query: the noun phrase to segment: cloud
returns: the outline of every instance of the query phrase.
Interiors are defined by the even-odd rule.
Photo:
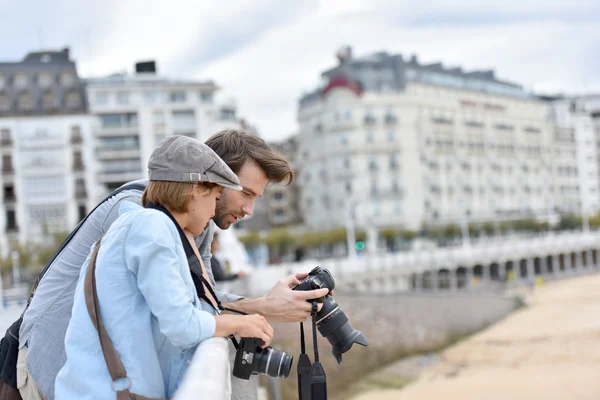
[[[535,1],[509,0],[494,4],[472,0],[431,0],[426,2],[415,0],[330,0],[302,2],[251,0],[227,2],[212,0],[195,1],[183,0],[107,0],[93,3],[65,0],[57,2],[38,1],[33,8],[29,3],[0,0],[0,46],[3,60],[19,59],[32,49],[70,46],[81,73],[86,76],[104,75],[120,70],[131,70],[136,60],[157,59],[160,73],[173,77],[212,79],[223,88],[222,97],[235,97],[242,115],[258,126],[262,135],[269,139],[280,138],[296,131],[297,100],[303,92],[312,90],[318,85],[321,72],[335,65],[334,53],[342,45],[352,45],[356,57],[383,50],[409,57],[413,52],[424,62],[438,62],[467,69],[495,69],[499,78],[522,84],[529,89],[567,92],[600,89],[600,2],[588,0],[546,0],[542,6]]]

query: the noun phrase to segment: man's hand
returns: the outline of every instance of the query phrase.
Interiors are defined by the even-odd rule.
[[[322,297],[329,293],[327,288],[308,291],[295,291],[290,288],[300,284],[300,280],[308,276],[308,273],[297,273],[299,274],[289,276],[279,281],[267,295],[262,298],[262,303],[260,314],[265,316],[271,322],[300,322],[310,318],[313,305],[307,301]],[[323,305],[319,304],[319,311]]]

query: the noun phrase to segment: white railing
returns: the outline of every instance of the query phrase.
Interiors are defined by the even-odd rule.
[[[335,278],[337,287],[351,289],[355,283],[370,280],[394,279],[394,292],[408,291],[410,275],[437,269],[455,270],[460,267],[472,267],[479,264],[486,265],[496,262],[516,261],[589,249],[597,249],[600,254],[600,232],[562,232],[527,238],[514,238],[508,237],[503,240],[484,241],[468,246],[460,246],[415,250],[405,252],[382,254],[368,254],[356,259],[341,259],[309,260],[301,262],[279,264],[255,269],[246,279],[245,285],[248,290],[247,295],[254,296],[264,295],[281,278],[292,273],[309,271],[317,265],[329,269]]]
[[[200,343],[195,353],[190,366],[182,384],[174,397],[174,400],[197,400],[195,399],[227,400],[231,398],[231,384],[228,341],[224,338],[210,338]]]

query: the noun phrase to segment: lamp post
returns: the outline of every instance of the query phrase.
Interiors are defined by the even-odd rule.
[[[356,239],[354,217],[354,209],[352,200],[347,200],[345,210],[345,218],[346,234],[348,253],[348,259],[356,259]]]

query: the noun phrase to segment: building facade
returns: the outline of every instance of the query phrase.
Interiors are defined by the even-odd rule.
[[[73,226],[86,215],[92,204],[94,196],[94,161],[91,137],[92,118],[88,113],[83,84],[78,76],[75,63],[70,59],[68,48],[61,51],[47,51],[30,53],[20,62],[0,63],[0,151],[2,155],[2,197],[0,217],[2,254],[6,256],[8,250],[24,243],[42,243],[51,238],[53,233],[70,231]]]
[[[98,163],[97,181],[103,193],[107,193],[128,181],[147,177],[147,162],[154,147],[166,137],[172,135],[185,135],[203,141],[221,129],[240,128],[240,122],[237,117],[235,104],[215,104],[213,97],[218,88],[211,80],[206,82],[168,79],[157,75],[153,63],[150,68],[138,68],[135,75],[119,74],[103,78],[86,80],[87,95],[91,113],[94,117],[93,133],[95,153]]]
[[[578,195],[582,214],[589,216],[594,215],[600,211],[600,181],[598,169],[598,151],[597,138],[594,129],[594,123],[592,115],[582,102],[575,98],[564,98],[550,102],[550,111],[551,119],[555,125],[556,140],[564,145],[555,147],[555,175],[557,203],[564,204],[573,201],[574,194]],[[573,185],[572,181],[575,176],[579,179],[578,185]],[[573,166],[573,159],[577,162],[577,166]],[[565,183],[565,179],[572,182]]]
[[[569,190],[557,197],[555,154],[558,148],[564,155],[560,168],[577,171],[577,158],[572,156],[577,147],[574,135],[558,134],[549,118],[547,104],[525,92],[520,86],[497,79],[493,71],[466,72],[459,68],[447,68],[438,63],[423,64],[414,56],[407,60],[400,55],[380,53],[354,59],[350,48],[338,52],[339,65],[322,74],[323,86],[300,98],[298,117],[301,132],[298,136],[300,161],[303,167],[300,179],[305,221],[311,228],[321,230],[345,226],[346,219],[351,216],[359,229],[390,227],[417,230],[428,224],[444,224],[533,217],[545,218],[559,210],[580,211],[579,180],[577,174],[562,176],[561,185]]]

